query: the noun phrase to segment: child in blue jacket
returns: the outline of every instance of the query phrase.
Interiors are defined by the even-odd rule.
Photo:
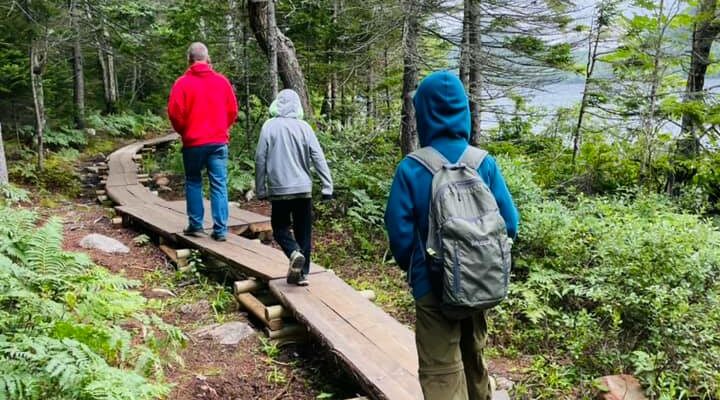
[[[441,285],[440,278],[430,273],[425,254],[425,245],[427,238],[432,176],[429,171],[415,160],[405,157],[397,167],[386,209],[385,222],[392,253],[399,266],[408,273],[416,306],[416,342],[419,360],[419,376],[425,400],[490,400],[492,393],[489,377],[482,355],[487,333],[485,313],[480,313],[465,320],[455,321],[445,318],[441,311],[436,289]],[[436,72],[425,78],[417,89],[414,99],[418,134],[421,146],[432,146],[451,162],[457,162],[469,144],[470,132],[470,109],[463,85],[454,74],[447,72]],[[478,173],[494,195],[507,228],[508,237],[514,238],[517,233],[519,216],[500,170],[492,156],[487,156],[478,169]]]

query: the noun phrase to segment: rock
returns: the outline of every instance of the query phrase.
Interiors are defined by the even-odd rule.
[[[201,328],[192,333],[193,335],[199,337],[209,337],[221,344],[228,345],[235,345],[244,339],[257,333],[246,323],[238,321],[234,321],[223,324],[212,324]]]
[[[245,195],[245,198],[247,202],[251,201],[254,197],[255,199],[255,192],[252,190],[248,190]]]
[[[510,400],[509,393],[505,390],[498,390],[493,392],[492,396],[492,400]]]
[[[168,186],[170,182],[169,178],[168,178],[165,176],[158,176],[155,180],[155,184],[160,187],[164,186]]]
[[[153,288],[150,292],[154,295],[153,297],[157,298],[176,297],[176,295],[171,291],[167,289],[161,288]]]
[[[197,302],[192,304],[185,304],[180,307],[180,313],[188,315],[210,313],[211,311],[211,307],[209,301],[205,300],[201,300]]]
[[[82,238],[79,243],[81,247],[88,249],[97,249],[106,253],[129,253],[129,248],[117,240],[100,234],[93,233]]]
[[[514,387],[514,383],[512,380],[502,377],[499,376],[495,378],[496,382],[496,386],[498,390],[509,390],[513,388]]]
[[[599,379],[601,388],[603,386],[603,392],[599,394],[598,398],[602,400],[647,400],[647,399],[637,379],[631,375],[614,375],[612,376],[605,376]]]
[[[96,130],[92,128],[86,128],[85,130],[87,135],[90,136],[95,136],[96,134]]]

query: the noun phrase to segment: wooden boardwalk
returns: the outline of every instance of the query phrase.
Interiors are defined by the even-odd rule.
[[[210,255],[251,276],[266,282],[270,290],[286,308],[344,364],[372,399],[418,400],[423,398],[418,379],[418,364],[413,331],[395,320],[332,273],[315,264],[311,266],[311,286],[301,287],[285,284],[288,262],[283,252],[238,235],[246,231],[259,232],[269,229],[269,218],[234,207],[230,209],[229,233],[227,242],[217,242],[207,237],[199,238],[184,236],[181,231],[187,224],[184,201],[168,202],[155,195],[142,185],[138,179],[138,171],[133,156],[144,147],[175,140],[177,135],[172,135],[128,145],[111,154],[108,161],[107,196],[116,203],[119,214],[168,240]],[[204,228],[209,229],[212,225],[209,216],[204,222]],[[206,215],[210,211],[206,205]]]

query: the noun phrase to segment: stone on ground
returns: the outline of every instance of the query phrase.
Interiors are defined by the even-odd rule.
[[[637,379],[631,375],[614,375],[610,376],[605,376],[599,379],[601,385],[605,390],[599,395],[599,399],[604,400],[647,400],[647,399]]]
[[[129,248],[119,241],[115,239],[99,234],[94,233],[85,236],[80,241],[80,246],[87,249],[97,249],[106,253],[129,253]]]
[[[255,334],[255,332],[249,324],[238,321],[234,321],[223,324],[212,324],[201,328],[192,333],[194,335],[201,338],[205,337],[209,337],[221,344],[226,345],[235,345],[244,339]]]
[[[167,178],[167,177],[162,175],[155,178],[155,184],[159,186],[168,186],[170,182],[169,178]]]

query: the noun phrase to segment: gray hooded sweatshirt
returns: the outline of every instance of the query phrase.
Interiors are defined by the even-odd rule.
[[[255,162],[256,166],[256,193],[258,198],[276,197],[312,193],[311,165],[313,165],[321,179],[323,195],[333,195],[333,185],[331,175],[322,149],[313,130],[307,122],[301,120],[303,113],[299,96],[292,90],[286,89],[279,92],[271,111],[278,114],[264,123],[256,150]]]

